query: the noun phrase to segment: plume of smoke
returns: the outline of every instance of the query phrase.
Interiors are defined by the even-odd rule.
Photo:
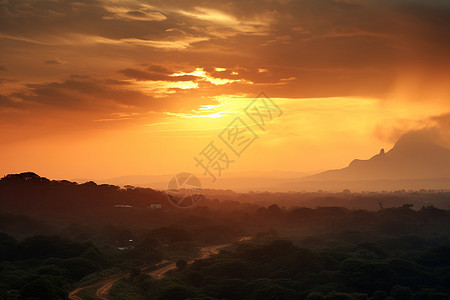
[[[385,142],[394,143],[402,136],[406,134],[412,134],[419,136],[423,139],[428,139],[440,145],[450,149],[450,113],[446,113],[439,115],[433,116],[426,119],[418,120],[399,120],[394,124],[390,126],[384,125],[380,125],[375,128],[374,133],[375,137]]]
[[[437,132],[438,136],[438,138],[437,143],[438,143],[448,148],[450,148],[450,113],[446,113],[440,115],[431,117],[430,120],[435,123],[434,127]]]

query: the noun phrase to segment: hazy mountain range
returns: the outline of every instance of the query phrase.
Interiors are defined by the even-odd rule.
[[[346,181],[359,180],[392,180],[415,179],[437,179],[450,178],[450,150],[439,145],[432,141],[429,137],[417,132],[412,132],[402,136],[396,143],[391,150],[385,153],[383,149],[378,154],[367,160],[362,160],[356,159],[351,162],[348,167],[336,170],[330,170],[305,178],[309,180],[342,180]]]
[[[216,189],[230,189],[241,192],[250,191],[266,191],[264,190],[276,191],[287,182],[291,182],[299,178],[302,178],[310,174],[302,172],[265,171],[251,171],[247,172],[229,172],[225,173],[214,182],[208,177],[195,174],[201,180],[203,188]],[[112,184],[121,186],[128,185],[153,188],[153,189],[166,190],[169,180],[176,174],[166,174],[162,175],[140,175],[124,176],[101,180],[78,178],[72,180],[80,183],[88,181],[93,181],[100,184],[103,183]]]
[[[319,190],[338,191],[345,189],[373,191],[407,189],[450,189],[450,150],[437,144],[428,136],[420,132],[410,132],[400,137],[392,149],[386,152],[382,148],[379,153],[366,160],[355,159],[346,168],[325,171],[314,175],[297,172],[251,172],[229,173],[220,178],[213,184],[209,178],[201,178],[204,188],[223,189],[231,189],[237,191],[279,191],[283,192],[290,191],[314,191]],[[98,183],[105,183],[119,185],[131,185],[166,190],[167,184],[173,175],[152,176],[148,175],[138,175],[136,176],[126,176],[102,180],[92,180]],[[81,182],[88,181],[88,179],[74,179],[74,181]]]

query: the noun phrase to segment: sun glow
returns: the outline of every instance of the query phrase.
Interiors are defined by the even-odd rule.
[[[211,118],[213,119],[227,116],[228,115],[222,112],[218,112],[209,114],[192,114],[180,113],[176,113],[166,112],[166,115],[171,116],[175,116],[181,118],[189,119],[204,118]]]

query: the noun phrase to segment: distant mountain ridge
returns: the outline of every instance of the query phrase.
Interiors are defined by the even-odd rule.
[[[391,180],[414,179],[437,179],[450,178],[450,150],[433,142],[430,137],[420,132],[411,132],[404,135],[399,139],[391,150],[385,153],[383,149],[378,154],[367,160],[363,160],[355,159],[345,168],[334,170],[330,170],[314,175],[302,178],[303,180],[314,181],[345,181],[368,180]]]
[[[279,187],[298,178],[306,176],[308,173],[301,172],[279,171],[248,171],[246,172],[230,172],[221,177],[216,182],[212,182],[211,178],[207,176],[202,176],[202,174],[194,174],[201,180],[203,188],[210,189],[231,189],[235,191],[244,192],[254,190],[267,191],[279,191]],[[166,190],[168,182],[175,174],[165,174],[161,175],[138,175],[124,176],[100,180],[96,179],[78,178],[72,180],[76,182],[80,182],[93,181],[98,183],[111,184],[122,186],[128,185],[144,187],[148,187],[159,190]]]

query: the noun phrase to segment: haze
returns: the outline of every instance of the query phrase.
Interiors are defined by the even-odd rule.
[[[0,171],[1,175],[31,171],[50,178],[90,178],[101,179],[132,175],[174,174],[181,171],[201,173],[192,159],[263,90],[283,111],[283,116],[270,124],[265,132],[230,168],[230,172],[271,171],[314,172],[344,167],[355,158],[368,159],[382,148],[390,149],[401,135],[408,131],[426,128],[445,133],[449,123],[449,44],[447,36],[450,26],[448,15],[450,7],[448,1],[288,1],[106,1],[37,1],[25,0],[0,2],[0,136]]]
[[[49,300],[73,299],[144,300],[224,299],[229,300],[399,300],[450,299],[450,0],[431,0],[0,0],[0,299]]]

